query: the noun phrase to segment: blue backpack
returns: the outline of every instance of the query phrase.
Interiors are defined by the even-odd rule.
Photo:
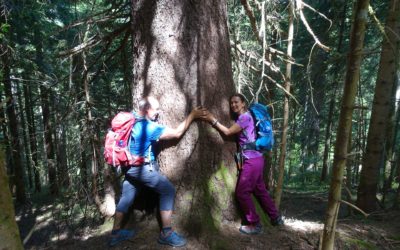
[[[274,138],[271,118],[268,111],[268,107],[259,103],[254,103],[249,106],[249,110],[253,118],[255,123],[256,135],[256,141],[247,144],[244,148],[250,149],[254,149],[258,151],[264,152],[272,150],[274,143]]]

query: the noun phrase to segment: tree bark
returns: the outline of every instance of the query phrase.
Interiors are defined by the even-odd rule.
[[[23,100],[22,95],[21,84],[17,82],[17,93],[18,101],[20,109],[20,113],[19,111],[20,117],[22,134],[22,138],[24,154],[26,163],[26,169],[27,169],[29,189],[32,189],[33,185],[32,165],[30,149],[29,144],[29,137],[27,133],[27,119],[25,115],[25,111],[23,107]]]
[[[400,201],[400,149],[399,147],[397,161],[396,163],[397,167],[397,171],[395,179],[398,184],[399,182],[399,185],[397,189],[396,196],[393,203],[393,208],[397,209],[398,207],[399,209]]]
[[[106,216],[112,216],[112,214],[104,214],[104,209],[102,209],[102,201],[99,194],[98,182],[99,178],[99,166],[101,166],[99,156],[99,150],[97,134],[94,130],[95,124],[94,118],[92,112],[92,103],[90,93],[90,72],[88,68],[88,60],[87,55],[89,51],[84,50],[82,53],[83,72],[83,76],[82,83],[84,92],[85,114],[86,116],[84,120],[85,122],[84,127],[87,132],[85,136],[88,140],[88,145],[87,145],[90,150],[91,182],[92,180],[91,191],[92,195],[94,199],[95,203],[101,212]],[[90,24],[86,28],[86,32],[84,33],[83,42],[87,42],[88,37],[90,30]]]
[[[52,136],[52,132],[53,126],[51,122],[50,104],[49,97],[49,93],[50,89],[46,82],[39,86],[40,92],[40,100],[42,111],[44,135],[44,141],[46,157],[45,161],[47,166],[48,172],[48,176],[50,188],[50,193],[53,195],[58,195],[58,188],[55,153],[53,140]],[[36,49],[36,63],[38,67],[40,72],[44,75],[46,75],[47,68],[44,62],[43,51],[43,42],[41,34],[38,26],[36,25],[34,32],[34,45]]]
[[[285,168],[286,154],[287,135],[289,116],[289,95],[285,93],[283,112],[282,131],[280,148],[279,163],[278,177],[277,184],[274,195],[274,201],[277,209],[279,209],[281,201]],[[288,40],[287,55],[290,59],[292,56],[293,47],[294,29],[294,1],[290,0],[288,9],[289,15]],[[286,65],[285,82],[285,86],[286,93],[290,93],[291,83],[292,65],[289,61]]]
[[[389,118],[389,113],[391,108],[394,103],[392,97],[393,86],[396,82],[396,71],[399,64],[399,48],[400,40],[398,36],[400,33],[400,0],[391,0],[389,10],[388,16],[385,28],[385,35],[382,45],[378,75],[375,90],[367,141],[366,151],[363,160],[363,165],[360,176],[360,183],[358,188],[357,201],[357,206],[367,212],[375,211],[377,207],[376,197],[379,178],[379,168],[381,165],[385,144],[385,136]]]
[[[331,96],[328,115],[326,124],[325,137],[325,141],[323,157],[323,161],[321,173],[321,179],[320,177],[321,182],[325,182],[329,171],[328,166],[328,162],[329,154],[331,146],[332,133],[333,115],[335,110],[337,94],[338,90],[338,84],[339,80],[337,80],[341,67],[339,63],[336,63],[334,67],[335,67],[333,81],[332,80],[333,93]],[[341,20],[339,20],[339,16],[335,18],[337,22],[340,21],[339,33],[339,37],[337,47],[337,52],[340,53],[342,52],[342,47],[344,35],[345,22],[346,18],[347,4],[345,3],[342,10],[341,15]]]
[[[24,101],[25,99],[24,105],[26,113],[29,139],[30,149],[31,155],[32,165],[34,176],[35,192],[41,192],[41,184],[39,171],[38,156],[37,142],[36,135],[36,125],[34,116],[32,98],[33,94],[33,90],[29,84],[23,84]]]
[[[230,59],[226,1],[185,1],[181,0],[163,1],[148,0],[136,1],[132,0],[134,34],[133,51],[134,64],[133,91],[133,103],[143,96],[152,95],[159,99],[163,111],[160,122],[175,127],[195,106],[203,105],[216,115],[221,123],[229,125],[229,98],[234,91]],[[183,224],[190,233],[198,235],[206,231],[215,231],[220,221],[237,219],[232,193],[234,188],[236,171],[232,155],[235,150],[234,143],[225,143],[217,131],[209,125],[202,122],[194,122],[179,142],[175,141],[162,144],[163,151],[159,158],[161,170],[177,187],[176,210],[179,215],[175,217]]]
[[[48,174],[50,189],[50,193],[53,195],[58,195],[59,189],[57,177],[56,165],[55,152],[53,140],[52,133],[53,126],[51,122],[49,103],[49,96],[48,94],[49,88],[42,85],[40,88],[40,95],[42,111],[43,121],[44,134],[44,138],[46,157],[46,161],[48,170]]]
[[[25,203],[26,199],[24,180],[23,169],[20,152],[21,152],[21,147],[18,134],[18,120],[16,115],[15,104],[16,100],[13,95],[12,90],[12,83],[10,77],[10,65],[9,59],[10,55],[9,51],[5,53],[2,50],[2,57],[1,57],[3,65],[3,82],[5,95],[7,100],[6,105],[6,112],[8,119],[9,139],[11,152],[12,162],[16,187],[16,198],[17,202],[21,203]]]
[[[396,154],[395,154],[398,131],[398,124],[400,120],[400,111],[397,104],[396,95],[399,85],[400,80],[396,76],[397,79],[392,91],[392,99],[394,103],[391,108],[389,116],[388,126],[386,136],[385,156],[384,177],[384,182],[382,194],[382,204],[385,205],[386,197],[387,197],[387,193],[392,186],[392,184],[394,177],[396,168],[395,165],[395,160]]]
[[[342,184],[344,169],[346,165],[348,146],[348,142],[352,120],[353,109],[359,77],[366,26],[368,18],[368,14],[369,0],[358,0],[355,6],[354,13],[354,18],[350,41],[350,46],[343,95],[339,119],[339,123],[336,140],[333,167],[333,173],[330,186],[328,204],[323,232],[321,245],[323,250],[327,250],[334,249],[335,230],[336,230],[337,217],[340,205]]]
[[[2,194],[0,197],[0,209],[1,213],[0,218],[0,229],[1,249],[17,249],[15,250],[23,249],[23,247],[20,236],[18,226],[15,220],[15,215],[13,202],[11,194],[8,185],[9,185],[6,171],[5,164],[4,146],[2,143],[0,146],[0,187]]]

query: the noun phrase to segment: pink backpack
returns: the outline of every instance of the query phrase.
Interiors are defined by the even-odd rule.
[[[136,156],[132,155],[129,151],[128,144],[133,126],[136,120],[134,114],[130,112],[120,112],[112,119],[111,126],[106,135],[105,141],[104,154],[104,158],[106,163],[115,167],[121,166],[140,165],[144,163],[144,157]]]

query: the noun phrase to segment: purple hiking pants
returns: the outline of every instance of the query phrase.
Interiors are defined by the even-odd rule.
[[[256,157],[258,158],[246,159],[245,158],[243,166],[238,178],[235,194],[238,201],[247,221],[252,224],[260,222],[260,218],[256,211],[251,195],[254,194],[261,206],[265,213],[267,213],[271,220],[276,219],[279,215],[275,205],[268,192],[263,179],[264,157]]]

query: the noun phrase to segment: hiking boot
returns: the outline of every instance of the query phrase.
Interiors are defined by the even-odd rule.
[[[118,229],[120,230],[113,230],[108,244],[109,244],[110,247],[114,246],[123,241],[127,240],[132,239],[135,235],[136,234],[134,230]]]
[[[239,229],[240,232],[244,234],[251,235],[256,235],[261,233],[262,231],[262,225],[259,223],[255,224],[247,225],[241,225],[241,227]]]
[[[272,220],[271,221],[271,225],[274,226],[279,226],[284,224],[284,221],[282,217],[280,216],[278,216],[278,217]]]
[[[170,230],[167,234],[165,234],[161,232],[159,237],[158,239],[158,243],[175,247],[180,247],[184,246],[187,242],[185,238],[174,231]]]

